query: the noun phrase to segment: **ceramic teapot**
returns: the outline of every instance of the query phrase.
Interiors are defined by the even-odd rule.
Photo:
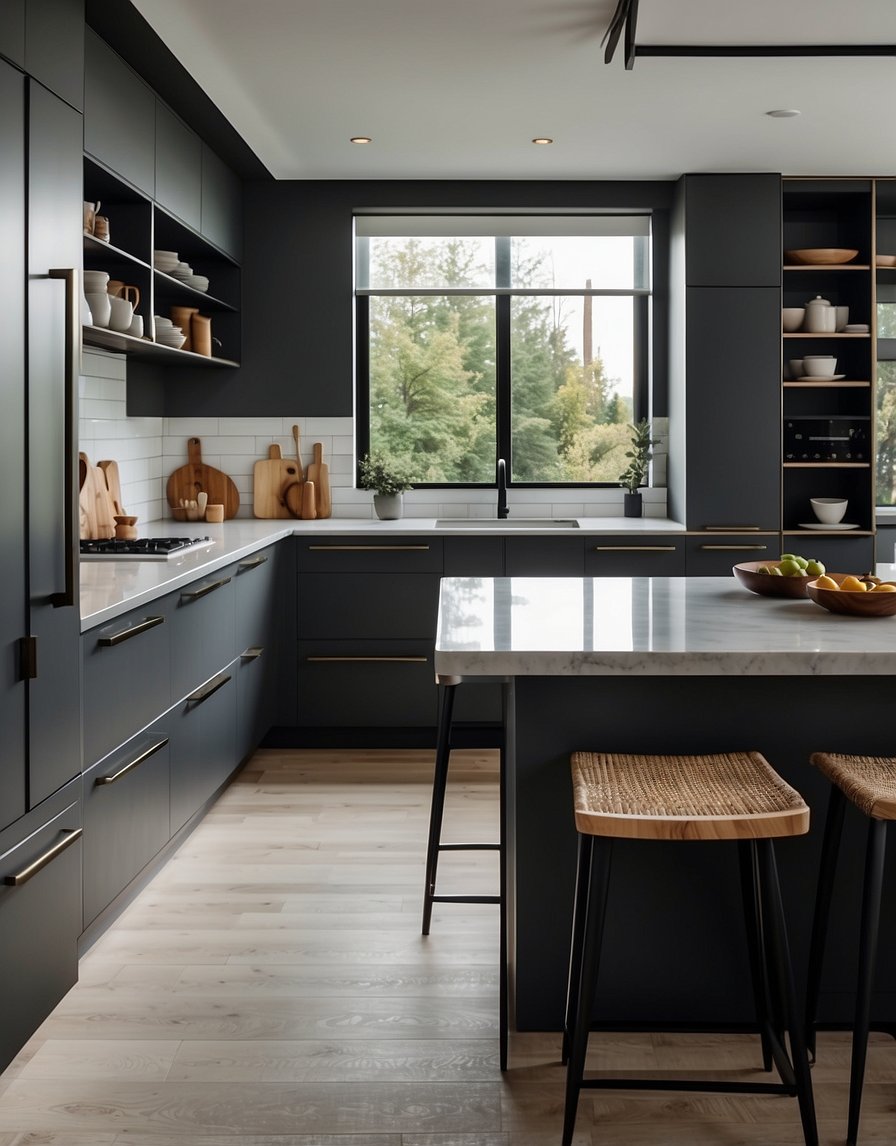
[[[837,316],[836,309],[830,301],[819,295],[807,302],[805,309],[804,327],[808,332],[817,333],[833,333],[836,329],[836,320]]]

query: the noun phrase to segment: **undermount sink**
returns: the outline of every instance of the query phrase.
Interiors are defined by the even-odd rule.
[[[435,523],[436,527],[451,528],[495,528],[528,529],[551,528],[579,528],[579,521],[574,519],[532,518],[516,518],[510,517],[506,519],[460,518],[437,519]]]

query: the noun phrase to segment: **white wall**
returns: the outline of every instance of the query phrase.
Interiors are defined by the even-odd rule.
[[[304,465],[310,461],[312,445],[319,441],[329,467],[334,518],[372,518],[372,494],[354,488],[355,460],[353,418],[311,418],[296,414],[270,418],[136,418],[126,416],[126,359],[120,355],[85,347],[80,382],[80,448],[94,465],[106,458],[119,462],[124,509],[139,518],[138,530],[142,533],[147,522],[171,518],[164,490],[169,473],[187,462],[187,438],[197,436],[201,439],[203,461],[229,474],[241,495],[240,517],[252,517],[252,476],[255,462],[267,456],[269,443],[278,442],[285,458],[293,455],[292,425],[299,425]],[[622,516],[622,489],[536,490],[511,491],[507,500],[515,516]],[[495,490],[415,490],[404,494],[405,517],[490,517],[495,512]],[[644,489],[645,516],[665,516],[665,488]],[[659,446],[653,481],[665,481],[665,452]]]

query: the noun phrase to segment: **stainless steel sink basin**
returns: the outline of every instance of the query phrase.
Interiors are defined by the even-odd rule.
[[[510,517],[506,519],[460,518],[437,519],[435,523],[437,528],[460,528],[481,529],[492,528],[528,529],[551,528],[579,528],[579,522],[575,519],[521,518]]]

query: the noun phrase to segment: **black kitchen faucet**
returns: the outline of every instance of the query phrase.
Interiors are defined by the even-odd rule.
[[[510,513],[507,504],[506,465],[504,458],[497,459],[497,519],[506,519]]]

